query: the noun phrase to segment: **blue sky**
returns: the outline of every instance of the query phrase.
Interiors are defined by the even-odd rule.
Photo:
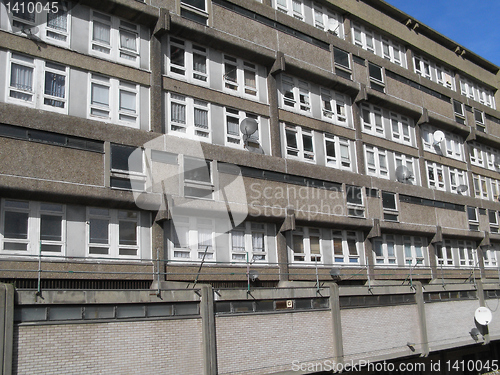
[[[479,1],[467,0],[385,0],[385,1],[456,42],[473,52],[500,67],[500,0],[483,0]]]

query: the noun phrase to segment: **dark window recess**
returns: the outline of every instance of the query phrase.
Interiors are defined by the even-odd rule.
[[[474,207],[468,206],[467,208],[468,220],[470,221],[474,221],[474,222],[478,221],[477,214],[477,212],[476,207]]]
[[[358,205],[363,205],[362,192],[361,188],[356,186],[354,186],[346,185],[346,197],[347,203]]]
[[[493,122],[497,124],[500,124],[500,119],[497,118],[488,114],[485,114],[486,119]]]
[[[489,223],[494,225],[498,224],[497,216],[497,212],[493,210],[488,210]]]
[[[0,136],[22,140],[48,144],[94,152],[104,153],[104,142],[78,137],[65,135],[58,133],[49,132],[40,130],[31,129],[5,124],[0,124]]]
[[[205,4],[205,0],[181,0],[181,4],[186,4],[198,9],[201,11],[206,11]]]
[[[478,211],[479,211],[479,215],[486,215],[486,209],[482,208],[479,208]]]
[[[387,192],[383,191],[382,194],[382,200],[383,208],[387,209],[396,210],[396,194],[394,193]]]
[[[374,306],[391,306],[405,304],[416,304],[415,294],[397,294],[395,295],[384,295],[376,296],[378,295],[366,296],[340,296],[340,307],[345,309],[348,308],[371,307]]]
[[[312,37],[306,34],[299,31],[293,29],[287,26],[277,22],[273,20],[229,2],[225,0],[212,0],[212,4],[216,4],[246,17],[252,19],[265,25],[293,36],[301,40],[305,41],[323,49],[329,51],[330,49],[329,43],[323,41]]]
[[[428,303],[431,302],[435,302],[457,300],[466,300],[477,299],[477,295],[476,291],[454,291],[450,292],[434,292],[424,293],[424,302]]]
[[[117,170],[128,171],[142,173],[143,169],[142,162],[142,152],[133,153],[138,149],[136,147],[126,146],[114,144],[111,144],[111,170]]]
[[[440,99],[449,103],[451,103],[451,98],[438,92],[428,88],[418,83],[408,79],[402,76],[388,70],[386,70],[386,76],[390,78],[394,79],[400,82],[417,89],[428,94]]]
[[[188,10],[183,8],[181,8],[181,17],[185,18],[190,20],[201,24],[206,25],[207,21],[207,17],[194,12]]]
[[[398,221],[398,216],[399,215],[395,214],[384,213],[384,220],[389,221]]]
[[[399,194],[399,198],[400,202],[402,202],[427,206],[452,210],[461,212],[465,212],[465,206],[463,205],[450,203],[448,202],[436,201],[407,195]]]
[[[496,299],[500,298],[500,290],[487,290],[486,292],[485,290],[486,298],[489,299]]]
[[[293,311],[321,309],[329,309],[329,298],[301,298],[299,299],[275,300],[236,301],[217,301],[215,304],[215,312],[219,314],[229,314],[233,313],[238,314],[283,311]]]
[[[370,197],[378,198],[378,190],[374,188],[368,188],[367,186],[366,190],[366,194],[369,198]]]
[[[378,81],[383,82],[382,68],[376,65],[369,63],[369,74],[370,78],[374,79]]]
[[[334,49],[334,60],[335,64],[339,65],[348,69],[350,68],[349,59],[349,54],[346,52],[342,50],[335,48]]]
[[[354,55],[353,56],[353,62],[363,66],[365,66],[365,59],[362,58],[358,56]]]

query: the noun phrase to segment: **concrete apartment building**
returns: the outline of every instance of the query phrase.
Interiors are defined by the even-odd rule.
[[[0,137],[0,332],[1,374],[307,374],[367,363],[424,364],[406,373],[427,373],[438,365],[443,373],[469,373],[481,363],[487,373],[499,359],[500,319],[499,305],[500,197],[500,113],[497,109],[500,68],[381,0],[119,0],[35,3],[4,1],[0,4]],[[493,311],[487,326],[474,319],[479,306]],[[380,368],[354,367],[352,372],[383,373]]]

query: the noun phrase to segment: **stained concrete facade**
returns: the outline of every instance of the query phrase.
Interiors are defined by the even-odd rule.
[[[381,0],[352,2],[334,1],[173,0],[153,1],[117,0],[100,2],[82,1],[56,13],[16,14],[0,3],[0,66],[6,67],[0,74],[0,265],[2,282],[13,283],[19,289],[135,289],[158,288],[166,281],[210,284],[215,288],[244,288],[275,287],[284,282],[336,283],[341,286],[370,288],[378,283],[413,286],[418,280],[427,288],[498,280],[500,161],[500,114],[496,109],[499,68]],[[423,306],[374,307],[381,318],[402,313],[421,317]],[[333,320],[353,328],[368,319],[361,308],[355,313],[343,312]],[[424,309],[430,325],[440,328],[440,313],[430,305]],[[358,344],[346,338],[343,343],[347,358],[359,358],[348,350]],[[454,346],[445,340],[422,351],[444,350]],[[417,327],[409,341],[430,342]],[[244,125],[257,125],[247,135]],[[334,353],[341,345],[333,339]],[[366,340],[368,353],[374,343]],[[372,352],[367,358],[384,357]],[[372,336],[381,336],[375,326]],[[234,318],[220,317],[222,323]]]

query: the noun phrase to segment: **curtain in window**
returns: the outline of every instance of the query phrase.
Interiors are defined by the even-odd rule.
[[[186,227],[180,226],[176,226],[174,232],[173,240],[175,249],[176,248],[187,248],[189,247],[188,238],[189,229]]]
[[[245,251],[245,249],[244,232],[240,231],[233,231],[231,232],[232,242],[232,250],[235,251]]]
[[[184,124],[186,123],[186,110],[185,105],[178,103],[172,102],[171,105],[171,121],[174,122]]]
[[[110,26],[99,22],[94,21],[93,26],[93,40],[96,41],[104,43],[109,45],[110,43]]]
[[[48,12],[47,19],[47,27],[48,27],[52,29],[63,31],[67,31],[67,12],[63,9],[59,8],[59,9],[58,13]]]
[[[248,87],[256,89],[256,79],[255,72],[247,70],[244,71],[245,86]]]
[[[264,240],[264,234],[262,233],[252,233],[252,243],[253,251],[256,252],[263,252],[265,251]]]
[[[120,110],[124,110],[135,113],[136,111],[136,95],[135,93],[122,90],[120,90]]]
[[[65,77],[61,75],[54,73],[50,72],[46,72],[45,75],[45,91],[44,91],[46,95],[55,96],[61,98],[65,98]]]
[[[239,134],[239,123],[237,118],[229,117],[227,117],[227,133],[231,135],[234,135],[238,136]]]
[[[11,79],[11,86],[20,89],[28,91],[33,91],[33,68],[13,63],[12,62]]]
[[[109,87],[101,85],[94,83],[92,83],[92,104],[99,104],[108,107],[109,105]]]
[[[194,110],[194,123],[196,127],[201,128],[208,129],[208,111],[196,108]]]
[[[136,39],[137,41],[137,34],[123,30],[120,30],[120,46],[125,49],[136,52],[137,50]]]
[[[302,11],[301,2],[296,0],[292,0],[292,5],[293,11],[297,13],[302,14]]]
[[[198,232],[198,249],[200,250],[204,250],[208,245],[208,251],[212,251],[212,231],[208,229],[199,229]]]
[[[206,73],[206,57],[203,55],[198,54],[194,53],[193,56],[193,70],[197,72],[204,73]]]

